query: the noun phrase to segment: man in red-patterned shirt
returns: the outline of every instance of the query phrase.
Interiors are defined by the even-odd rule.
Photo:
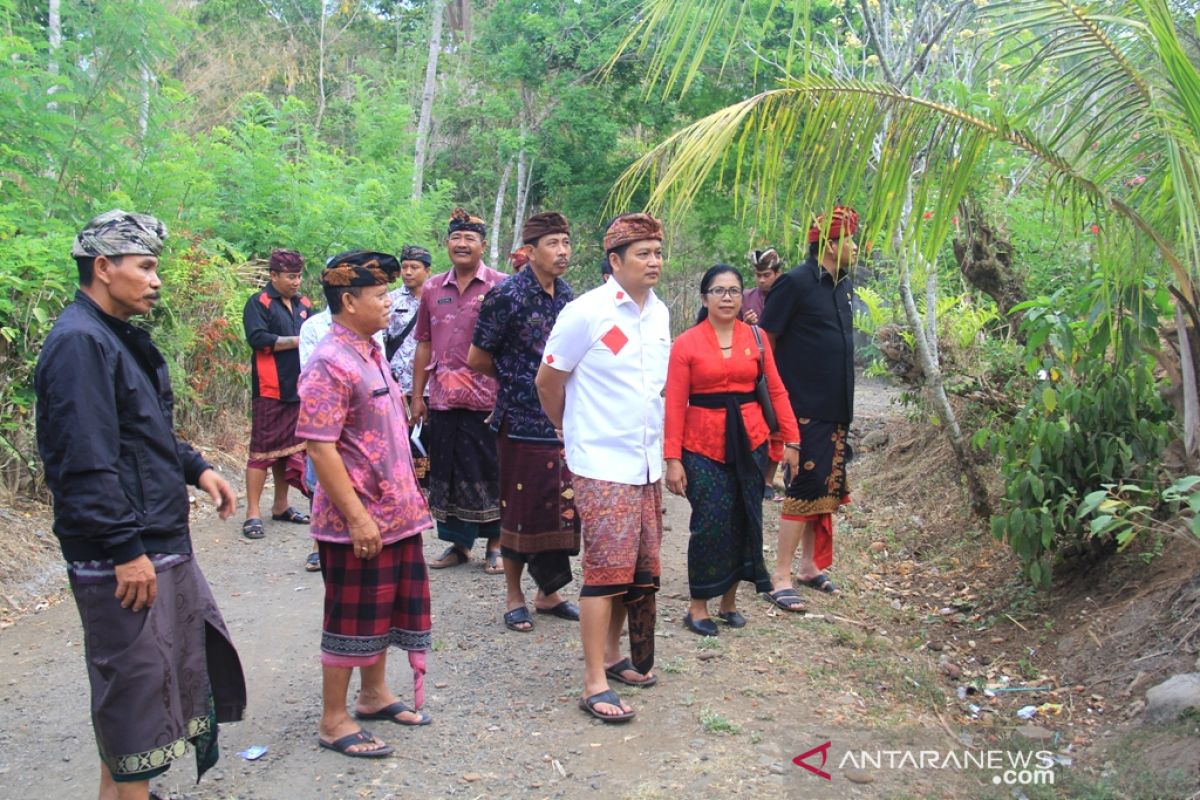
[[[246,473],[247,510],[242,532],[249,539],[261,539],[264,535],[260,509],[260,499],[265,486],[267,470],[271,470],[274,482],[272,520],[308,524],[311,518],[288,505],[288,483],[303,489],[305,443],[294,435],[299,404],[297,387],[300,371],[298,346],[301,326],[311,313],[311,301],[299,293],[304,261],[298,252],[276,249],[269,257],[269,284],[249,298],[242,314],[247,341],[252,350],[252,431]]]

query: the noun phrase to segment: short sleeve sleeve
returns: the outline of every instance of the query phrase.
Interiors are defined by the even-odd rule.
[[[487,292],[481,304],[472,341],[473,345],[493,355],[497,353],[502,345],[507,320],[512,316],[509,310],[510,303],[508,298],[501,290],[499,286],[495,286]]]
[[[542,362],[560,371],[571,373],[592,346],[591,326],[578,301],[574,301],[563,308],[558,317],[544,348]]]
[[[299,387],[300,405],[296,427],[296,437],[308,440],[334,442],[340,438],[349,410],[356,375],[350,374],[327,357],[317,354],[309,363],[301,376]]]
[[[431,305],[433,301],[431,287],[427,286],[420,299],[417,310],[417,319],[412,338],[417,342],[426,342],[431,341]]]

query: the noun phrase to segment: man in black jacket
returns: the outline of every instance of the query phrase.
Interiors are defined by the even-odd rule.
[[[149,796],[149,782],[193,744],[200,775],[217,761],[217,723],[241,720],[247,697],[241,666],[211,592],[194,559],[188,524],[188,483],[207,491],[224,520],[233,513],[238,497],[196,450],[174,436],[173,399],[166,362],[145,331],[128,323],[131,317],[150,313],[159,297],[158,256],[167,230],[155,217],[116,210],[95,217],[76,238],[72,252],[78,266],[80,288],[47,337],[35,372],[38,447],[54,502],[54,525],[82,621],[92,697],[92,718],[101,759],[100,800],[143,800]]]

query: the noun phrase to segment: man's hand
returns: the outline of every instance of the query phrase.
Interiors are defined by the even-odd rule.
[[[157,595],[157,585],[155,569],[149,558],[144,554],[131,561],[114,566],[117,583],[115,596],[121,603],[121,608],[127,608],[136,613],[152,605]]]
[[[414,426],[417,421],[427,422],[428,412],[424,398],[420,395],[414,394],[410,408],[410,414],[408,422],[410,427]]]
[[[236,508],[238,499],[236,493],[229,483],[211,468],[202,473],[197,483],[198,487],[207,492],[218,511],[220,519],[225,520],[231,517]]]
[[[371,517],[366,516],[360,521],[350,523],[349,530],[351,541],[355,556],[364,560],[372,559],[379,554],[382,548],[381,536],[377,525]]]
[[[667,459],[666,464],[666,473],[665,480],[668,490],[674,494],[683,496],[686,491],[687,480],[685,471],[681,461],[678,459]]]
[[[752,310],[748,310],[743,313],[743,320],[746,324],[755,325],[758,323],[758,313]]]

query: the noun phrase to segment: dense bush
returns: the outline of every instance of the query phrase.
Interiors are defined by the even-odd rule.
[[[1158,313],[1165,311],[1166,297],[1149,285],[1113,292],[1100,282],[1089,283],[1072,304],[1065,290],[1023,304],[1029,356],[1027,368],[1038,384],[1012,423],[982,429],[974,440],[999,457],[1005,484],[1002,511],[992,518],[992,534],[1009,542],[1034,584],[1048,585],[1055,556],[1071,546],[1088,544],[1094,532],[1109,534],[1081,522],[1078,510],[1084,498],[1108,485],[1149,486],[1155,482],[1158,459],[1171,438],[1171,408],[1162,400],[1152,374],[1152,359],[1141,347],[1153,341]]]

